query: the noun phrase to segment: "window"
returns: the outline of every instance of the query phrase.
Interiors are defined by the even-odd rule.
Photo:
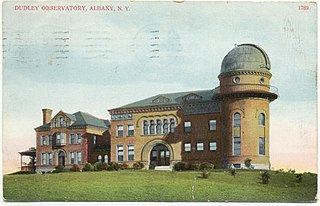
[[[96,144],[97,139],[95,134],[93,137],[93,144]]]
[[[59,119],[60,127],[63,127],[64,125],[64,121],[63,117],[60,117]]]
[[[128,161],[134,161],[134,145],[128,145]]]
[[[154,120],[150,120],[150,131],[149,129],[150,134],[155,134],[155,125]]]
[[[261,126],[265,126],[265,115],[262,113],[260,113],[259,116],[259,125]]]
[[[108,163],[108,155],[104,155],[104,162],[107,163]]]
[[[52,162],[53,158],[52,153],[48,153],[48,165],[52,165]]]
[[[263,137],[259,137],[259,155],[265,155],[265,138]]]
[[[128,125],[128,136],[134,136],[134,125]]]
[[[148,122],[145,120],[143,123],[143,134],[146,135],[148,134]]]
[[[82,164],[82,156],[81,152],[77,152],[77,161],[78,165]]]
[[[102,160],[102,156],[100,155],[98,155],[98,162],[100,162],[101,164]]]
[[[168,134],[169,130],[168,132],[168,121],[169,120],[165,119],[163,121],[163,132],[164,134]]]
[[[189,121],[185,122],[184,123],[184,131],[187,132],[191,132],[191,122]]]
[[[41,165],[46,165],[46,153],[41,153]]]
[[[162,124],[160,119],[159,119],[155,122],[157,123],[156,126],[156,132],[157,134],[161,134],[161,130]]]
[[[239,77],[235,77],[234,79],[233,77],[233,82],[236,84],[240,83],[240,78]]]
[[[70,152],[70,164],[75,164],[75,152]]]
[[[41,145],[46,145],[46,136],[41,136]]]
[[[123,125],[117,125],[117,137],[123,137]]]
[[[239,169],[241,168],[241,164],[233,164],[233,167]]]
[[[209,130],[212,131],[216,131],[216,120],[209,120]]]
[[[52,137],[53,136],[49,135],[49,145],[52,145]]]
[[[75,138],[74,134],[70,134],[69,137],[70,135],[70,144],[75,144]]]
[[[241,123],[241,117],[239,113],[235,113],[234,116],[234,127],[240,127]]]
[[[170,133],[174,133],[175,125],[175,120],[174,119],[170,119]]]
[[[123,161],[123,146],[122,145],[118,145],[117,148],[117,160],[119,161]]]
[[[66,134],[64,133],[57,133],[56,136],[56,144],[59,145],[65,145],[66,141]]]
[[[203,151],[204,149],[204,143],[197,143],[197,151]]]
[[[77,133],[77,144],[81,144],[81,134],[79,133]]]
[[[234,149],[233,153],[235,153],[232,155],[239,156],[241,153],[241,142],[240,137],[234,137]]]
[[[184,146],[184,151],[186,152],[190,152],[191,150],[191,143],[185,143]]]
[[[216,151],[217,149],[217,145],[215,141],[214,142],[210,142],[209,145],[209,150],[212,151]]]
[[[168,151],[165,151],[166,158],[169,158],[170,156],[170,151],[166,150]]]

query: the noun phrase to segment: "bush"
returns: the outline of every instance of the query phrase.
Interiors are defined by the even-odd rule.
[[[184,162],[177,162],[174,166],[174,170],[179,171],[187,170],[188,168],[188,164]]]
[[[204,162],[206,163],[201,163],[200,165],[200,169],[203,170],[214,169],[214,165],[212,163]]]
[[[209,177],[210,173],[206,170],[205,169],[202,173],[202,178],[208,179],[207,178]]]
[[[65,166],[59,165],[55,167],[55,171],[56,173],[63,172],[65,168],[63,167]]]
[[[34,174],[37,172],[33,171],[17,171],[19,172],[15,172],[8,175],[15,175],[28,174]]]
[[[193,163],[192,165],[191,163],[190,169],[195,170],[199,170],[200,168],[200,163]]]
[[[144,166],[144,164],[140,162],[136,162],[133,164],[133,168],[136,169],[142,169]]]
[[[299,183],[303,182],[302,181],[302,174],[296,174],[296,179],[297,177],[296,181]]]
[[[222,169],[223,168],[221,163],[217,163],[214,165],[214,169]]]
[[[295,174],[296,171],[293,169],[289,169],[288,172],[289,173]]]
[[[246,168],[251,169],[252,167],[251,161],[253,161],[251,159],[247,158],[244,162],[244,163],[246,167]]]
[[[114,162],[110,162],[107,169],[109,171],[118,171],[120,169],[120,165],[118,163]]]
[[[156,165],[157,164],[152,163],[149,165],[149,169],[155,169]]]
[[[103,162],[101,166],[102,171],[103,170],[107,170],[108,166],[109,165],[105,162]]]
[[[237,175],[236,174],[236,169],[232,169],[228,172],[233,176]]]
[[[127,169],[128,169],[129,165],[126,163],[124,163],[120,165],[120,167],[122,170]]]
[[[94,167],[94,171],[102,171],[102,163],[100,162],[96,162],[93,167]]]
[[[81,171],[80,170],[80,167],[76,164],[75,163],[72,167],[71,169],[70,167],[70,171],[77,172]]]
[[[261,178],[260,178],[262,182],[262,184],[268,184],[269,183],[270,175],[268,172],[269,171],[265,171],[261,174]]]
[[[83,171],[93,171],[94,169],[95,168],[91,165],[93,164],[87,163],[82,170]]]

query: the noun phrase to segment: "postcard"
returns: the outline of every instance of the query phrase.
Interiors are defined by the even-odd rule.
[[[9,202],[67,201],[74,202],[303,202],[316,202],[317,196],[317,4],[313,2],[254,2],[160,1],[154,2],[118,1],[4,1],[2,5],[3,102],[3,148],[3,199]]]

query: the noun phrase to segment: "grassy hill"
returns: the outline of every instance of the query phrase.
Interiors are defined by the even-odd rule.
[[[92,172],[72,172],[51,174],[7,175],[3,176],[3,190],[4,198],[8,201],[182,201],[239,202],[314,202],[317,191],[317,174],[303,174],[302,178],[302,182],[298,183],[294,174],[288,173],[270,171],[270,180],[269,184],[262,184],[260,178],[261,171],[238,171],[234,177],[227,171],[217,171],[211,172],[208,179],[201,178],[201,172],[151,171],[137,171],[123,170],[111,172],[110,171]]]

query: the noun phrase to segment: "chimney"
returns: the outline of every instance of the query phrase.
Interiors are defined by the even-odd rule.
[[[43,115],[43,124],[46,124],[50,122],[51,121],[52,111],[51,109],[42,109]]]

